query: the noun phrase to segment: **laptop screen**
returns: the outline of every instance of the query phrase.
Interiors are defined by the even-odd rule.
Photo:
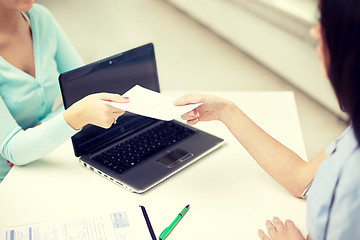
[[[65,109],[84,97],[92,93],[105,92],[123,94],[135,85],[139,85],[152,90],[160,92],[153,44],[150,43],[145,45],[113,56],[64,73],[59,76],[59,80]],[[83,127],[83,129],[72,137],[73,144],[76,156],[92,153],[102,146],[106,146],[110,142],[120,138],[156,120],[149,118],[126,112],[125,114],[118,118],[117,123],[108,129],[104,129],[90,124]]]

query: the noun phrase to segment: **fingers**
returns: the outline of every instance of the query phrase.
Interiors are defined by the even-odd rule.
[[[269,234],[271,236],[275,234],[277,232],[275,227],[271,221],[269,220],[267,220],[265,224],[267,229],[267,231]]]
[[[189,111],[189,112],[182,115],[181,118],[184,120],[192,120],[198,118],[199,118],[200,114],[198,113],[197,109],[193,109],[195,110]]]
[[[177,99],[173,102],[175,106],[177,106],[189,104],[200,103],[202,102],[202,98],[201,95],[194,93],[186,93]]]
[[[278,231],[284,231],[285,229],[285,227],[283,223],[278,217],[274,217],[273,220],[273,224],[277,232]]]
[[[269,235],[269,236],[266,234],[260,229],[258,230],[258,234],[261,240],[267,240],[276,239],[275,236],[277,234],[277,230],[275,225],[279,225],[279,221],[282,222],[277,218],[275,216],[273,220],[275,220],[274,224],[269,220],[268,219],[265,223],[266,229],[267,227],[267,231]]]
[[[113,112],[114,125],[115,123],[116,125],[116,120],[126,112],[122,110],[119,111],[115,112]]]
[[[106,128],[110,128],[117,118],[125,113],[125,111],[114,107],[107,104],[102,100],[118,102],[124,103],[129,101],[129,99],[118,94],[108,93],[98,93],[94,94],[91,94],[87,96],[73,104],[67,109],[63,112],[64,119],[73,129],[78,130],[88,124],[92,124],[101,127]]]
[[[258,230],[258,234],[261,240],[282,240],[289,239],[300,240],[304,240],[304,238],[301,233],[295,225],[291,220],[286,220],[284,225],[284,223],[277,217],[275,217],[271,220],[273,221],[267,220],[265,224],[266,226],[268,235],[263,232],[262,230]]]
[[[109,101],[124,103],[129,102],[129,98],[128,97],[124,97],[118,94],[108,93],[97,93],[96,95],[100,98],[98,99]]]
[[[122,115],[126,112],[125,111],[115,108],[111,106],[108,107],[112,108],[116,110],[116,112],[110,112],[108,116],[104,116],[102,123],[100,120],[96,125],[97,125],[103,128],[107,129],[111,127],[113,125],[117,123],[117,119]]]
[[[195,118],[197,119],[189,120],[187,122],[188,125],[193,125],[199,122],[199,118]]]
[[[287,230],[295,235],[295,234],[303,236],[302,235],[302,234],[298,228],[296,226],[293,221],[289,220],[286,220],[285,222],[285,226]],[[309,236],[308,237],[309,239]]]
[[[294,223],[292,223],[294,222],[290,220],[286,220],[285,223],[286,228],[289,229],[297,229]]]
[[[200,121],[199,119],[200,115],[197,110],[198,109],[195,109],[187,113],[182,115],[181,118],[184,120],[186,120],[188,125],[193,125]]]
[[[110,101],[115,102],[124,103],[129,102],[129,98],[128,97],[124,97],[118,94],[106,93],[97,93],[98,97],[102,100]],[[106,107],[110,109],[108,111],[113,114],[113,119],[117,119],[117,118],[125,113],[125,111],[107,104],[106,103]]]
[[[108,93],[97,93],[98,97],[102,100],[124,103],[129,102],[129,98],[128,97],[124,97],[118,94]],[[109,113],[107,114],[110,114],[110,119],[109,121],[106,122],[111,122],[110,120],[114,118],[113,122],[117,122],[116,121],[117,118],[125,113],[125,111],[115,107],[108,104],[105,104],[105,107],[109,110],[105,111]],[[111,124],[110,125],[111,127]]]
[[[285,227],[281,220],[277,217],[274,217],[271,223],[270,219],[269,221],[268,219],[265,224],[267,228],[267,230],[271,237],[272,233],[281,232],[285,231]]]
[[[94,94],[95,96],[95,101],[91,102],[89,102],[89,104],[93,104],[94,116],[92,113],[90,116],[89,122],[100,127],[107,129],[114,125],[119,117],[125,113],[125,111],[110,105],[103,101],[100,100],[103,100],[115,102],[120,102],[124,103],[129,101],[129,99],[125,98],[118,94],[106,93],[97,93],[99,94]],[[95,105],[99,107],[95,108]]]
[[[111,118],[116,118],[120,116],[126,112],[123,110],[106,103],[107,102],[104,102],[100,101],[101,107],[103,109],[99,110],[104,114],[110,117]],[[100,113],[99,111],[98,113]]]
[[[258,232],[258,234],[261,240],[270,240],[270,239],[263,231],[259,229]]]

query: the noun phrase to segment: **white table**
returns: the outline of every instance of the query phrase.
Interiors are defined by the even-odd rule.
[[[118,211],[130,206],[145,205],[157,236],[176,216],[187,203],[191,205],[190,210],[169,236],[169,240],[182,239],[257,239],[257,228],[265,229],[265,220],[277,216],[283,220],[287,218],[292,219],[304,234],[306,233],[306,202],[294,197],[265,173],[231,134],[223,124],[215,122],[203,122],[196,125],[200,129],[210,132],[225,139],[225,145],[164,182],[143,194],[132,193],[114,184],[80,165],[73,153],[71,142],[67,141],[53,152],[41,159],[26,166],[15,166],[0,185],[0,228],[86,215]],[[302,157],[306,158],[293,92],[235,92],[207,92],[233,100],[240,107],[258,124],[266,131]],[[164,92],[169,95],[178,97],[181,92]]]

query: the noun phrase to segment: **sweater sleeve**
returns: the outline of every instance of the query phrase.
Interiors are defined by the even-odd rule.
[[[52,151],[66,140],[76,133],[77,131],[70,127],[63,118],[63,114],[61,112],[48,121],[34,127],[23,130],[12,117],[1,97],[0,98],[0,116],[1,114],[0,122],[1,128],[0,135],[1,153],[2,157],[17,165],[23,165],[38,159],[44,156]]]

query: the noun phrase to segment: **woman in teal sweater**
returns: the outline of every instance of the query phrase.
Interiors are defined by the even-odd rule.
[[[58,24],[48,10],[30,0],[20,2],[8,0],[0,0],[0,146],[0,183],[14,164],[23,165],[40,158],[53,150],[87,124],[93,124],[107,129],[124,112],[100,101],[105,100],[120,102],[127,102],[128,100],[116,94],[104,93],[90,95],[82,99],[64,111],[61,100],[58,79],[59,74],[83,65],[83,62]]]

